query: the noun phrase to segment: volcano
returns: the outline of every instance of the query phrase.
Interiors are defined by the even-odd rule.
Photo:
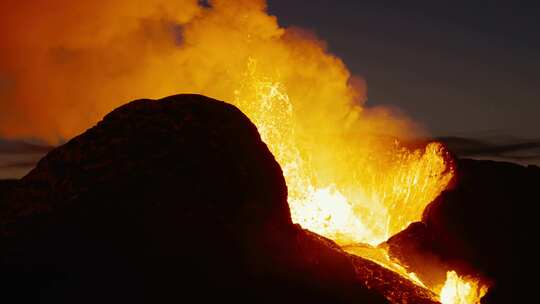
[[[439,299],[435,293],[367,258],[345,252],[340,245],[293,222],[289,207],[287,186],[282,169],[260,136],[255,125],[235,106],[200,95],[177,95],[158,100],[137,100],[115,109],[95,126],[47,154],[29,174],[19,180],[0,183],[0,264],[4,294],[21,302],[58,303],[132,302],[141,303],[162,303],[195,299],[200,302],[219,301],[248,301],[264,303],[436,303]],[[457,187],[442,194],[425,212],[423,222],[414,224],[382,245],[397,260],[420,276],[426,277],[427,266],[419,262],[418,256],[436,257],[463,273],[480,271],[500,285],[499,292],[487,297],[493,303],[508,296],[507,284],[510,266],[498,272],[496,266],[507,254],[494,255],[486,264],[479,260],[481,255],[496,249],[482,240],[481,232],[462,239],[463,233],[474,231],[472,221],[460,221],[471,214],[457,209],[467,210],[488,189],[476,185],[486,169],[499,166],[473,161],[459,161]],[[538,180],[540,169],[510,167],[510,171],[526,183]],[[484,221],[484,234],[495,224],[496,218]],[[461,230],[451,230],[456,223],[464,223]],[[477,204],[474,210],[481,210],[485,205]]]
[[[287,202],[287,188],[279,165],[260,138],[254,125],[234,106],[198,95],[177,95],[159,101],[137,100],[114,110],[96,126],[51,152],[23,179],[5,186],[0,207],[2,284],[18,300],[51,303],[87,303],[123,301],[162,303],[184,299],[252,301],[270,303],[281,301],[359,303],[386,303],[388,299],[397,298],[416,303],[433,303],[432,294],[373,262],[346,254],[333,242],[293,224]]]

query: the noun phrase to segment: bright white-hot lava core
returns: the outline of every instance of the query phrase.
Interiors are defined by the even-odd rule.
[[[472,279],[466,279],[458,276],[458,274],[454,271],[449,271],[447,274],[447,278],[445,283],[440,292],[440,300],[442,304],[458,304],[479,303],[481,298],[487,293],[487,287],[481,284],[478,280]]]
[[[437,143],[430,144],[424,149],[412,151],[400,145],[399,140],[380,134],[373,134],[356,125],[355,116],[349,121],[335,121],[329,124],[321,112],[319,127],[305,130],[302,124],[301,119],[310,119],[297,112],[296,103],[310,104],[309,100],[293,101],[287,92],[287,88],[279,77],[279,70],[269,75],[259,69],[259,60],[249,57],[233,102],[256,124],[263,139],[282,167],[289,191],[289,203],[293,220],[308,229],[330,238],[343,245],[360,242],[377,245],[408,226],[412,222],[420,220],[423,210],[448,184],[453,175],[453,169],[446,162],[443,147]],[[358,115],[363,110],[350,99],[350,115]],[[345,102],[336,102],[336,108]]]
[[[282,168],[288,186],[289,202],[293,221],[342,245],[358,243],[377,245],[421,218],[424,208],[448,185],[454,173],[442,146],[436,142],[414,149],[406,148],[401,142],[423,135],[409,120],[385,108],[369,108],[364,105],[367,95],[365,82],[351,75],[341,60],[327,52],[323,43],[311,33],[299,29],[279,27],[275,17],[267,15],[264,0],[213,0],[208,7],[195,0],[159,0],[143,1],[119,0],[72,1],[66,0],[2,1],[0,11],[10,13],[0,19],[0,36],[6,47],[0,49],[0,67],[16,85],[8,86],[0,96],[0,136],[38,137],[52,142],[74,136],[123,102],[142,97],[157,98],[182,92],[197,93],[232,102],[252,120]],[[458,303],[448,294],[462,291],[467,285],[453,283],[461,279],[450,274],[441,297],[447,303]],[[387,259],[386,251],[373,260],[400,273],[421,285],[418,279]],[[53,2],[55,9],[48,9]]]

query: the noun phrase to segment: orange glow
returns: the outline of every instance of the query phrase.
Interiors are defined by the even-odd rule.
[[[421,287],[429,289],[418,277],[414,272],[408,272],[403,266],[396,262],[391,259],[388,253],[384,248],[380,247],[375,247],[370,245],[362,244],[357,244],[355,245],[347,245],[342,247],[343,250],[351,254],[363,257],[363,258],[368,259],[378,264],[399,274],[403,277],[408,279],[417,285]]]
[[[156,98],[181,93],[198,93],[230,102],[238,107],[252,120],[282,168],[288,186],[289,202],[293,221],[344,246],[357,243],[377,245],[421,218],[424,208],[448,185],[454,173],[441,144],[432,143],[421,149],[409,150],[400,141],[423,136],[421,130],[406,118],[386,108],[369,108],[364,105],[367,93],[365,81],[351,75],[341,60],[327,52],[323,43],[311,33],[299,29],[279,27],[275,17],[267,15],[264,0],[213,0],[211,8],[200,7],[197,0],[98,0],[92,1],[46,0],[22,1],[7,0],[0,3],[0,136],[40,138],[55,143],[80,133],[117,106],[136,98]],[[374,248],[368,257],[422,285],[418,278],[390,260],[386,252]]]
[[[487,287],[483,285],[477,280],[459,277],[455,271],[449,271],[447,274],[447,278],[445,283],[440,292],[440,300],[442,304],[475,304],[480,303],[481,298],[487,293]]]
[[[1,42],[0,71],[7,71],[3,77],[9,80],[0,90],[0,136],[38,137],[53,142],[71,137],[89,127],[105,114],[126,101],[143,97],[154,98],[181,93],[198,93],[234,103],[258,126],[261,136],[282,166],[289,190],[289,200],[294,221],[341,244],[363,242],[375,245],[419,219],[425,206],[446,187],[453,173],[444,160],[442,146],[430,143],[425,150],[409,151],[397,141],[422,135],[413,123],[387,109],[365,107],[366,86],[362,80],[352,77],[341,60],[326,52],[324,44],[312,34],[295,28],[281,29],[275,17],[267,15],[263,0],[213,0],[211,8],[201,7],[196,0],[154,1],[100,0],[91,2],[38,0],[32,2],[7,0],[0,3],[0,36]]]
[[[430,144],[424,150],[410,151],[400,145],[398,141],[364,131],[351,120],[348,125],[343,122],[336,122],[330,125],[326,124],[327,118],[320,112],[320,128],[302,129],[302,113],[298,113],[297,106],[311,101],[303,99],[292,99],[278,76],[268,75],[259,70],[260,61],[249,57],[233,102],[256,124],[262,137],[282,167],[289,190],[289,203],[293,220],[308,229],[334,240],[342,245],[361,242],[376,245],[408,226],[412,222],[420,220],[423,209],[448,185],[453,173],[446,163],[442,146],[436,143]],[[359,113],[362,109],[349,99],[351,109]],[[356,126],[359,134],[356,138],[348,135]]]

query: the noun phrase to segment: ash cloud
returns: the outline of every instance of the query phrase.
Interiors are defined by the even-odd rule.
[[[150,1],[110,0],[85,1],[53,0],[7,1],[0,2],[0,109],[0,135],[6,137],[38,137],[54,143],[72,136],[88,127],[109,110],[121,103],[137,97],[148,95],[141,83],[149,82],[155,86],[159,80],[149,81],[153,75],[146,72],[152,60],[162,57],[175,46],[171,24],[183,24],[195,16],[200,9],[196,1],[183,0],[177,1],[154,0]]]
[[[325,117],[328,125],[351,125],[344,120],[365,120],[353,128],[371,131],[382,124],[388,133],[405,136],[420,129],[404,117],[394,117],[389,110],[370,112],[358,108],[366,99],[365,83],[355,80],[339,58],[327,53],[323,42],[304,30],[280,28],[274,16],[267,15],[265,0],[216,0],[212,1],[172,0],[98,0],[94,1],[44,0],[21,1],[7,0],[0,4],[0,136],[10,138],[39,138],[54,144],[80,133],[95,123],[108,112],[127,101],[140,98],[158,98],[179,93],[198,93],[229,101],[234,100],[234,92],[241,82],[248,59],[257,58],[260,74],[278,74],[292,101],[310,99],[309,104],[294,104],[298,111],[305,114],[304,125],[311,127],[308,117]]]

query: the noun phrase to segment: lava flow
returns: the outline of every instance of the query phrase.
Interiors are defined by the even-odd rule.
[[[458,304],[477,303],[484,296],[487,291],[487,287],[483,286],[479,281],[472,279],[467,279],[459,277],[455,271],[449,271],[447,274],[447,279],[445,283],[440,292],[440,299],[441,303],[446,304]]]
[[[6,72],[9,80],[3,94],[10,97],[0,99],[0,136],[37,138],[53,142],[74,136],[124,101],[142,97],[155,98],[185,92],[199,93],[235,104],[256,124],[260,133],[281,166],[288,186],[289,202],[293,221],[305,228],[331,239],[343,247],[361,243],[371,246],[369,258],[423,286],[418,278],[390,259],[384,250],[376,246],[420,218],[426,206],[448,186],[454,171],[441,144],[435,142],[413,150],[402,143],[424,135],[418,128],[406,118],[386,108],[370,108],[365,106],[367,91],[365,81],[351,76],[342,61],[326,51],[324,43],[305,30],[279,27],[275,17],[268,15],[264,0],[216,0],[204,5],[195,0],[163,0],[143,1],[135,5],[129,0],[98,0],[89,2],[36,0],[31,3],[24,1],[9,1],[0,5],[0,11],[11,13],[0,19],[0,36],[7,47],[0,49],[0,69]],[[446,303],[465,303],[456,300],[467,290],[477,289],[478,284],[467,283],[450,271],[445,288],[428,286]],[[477,303],[483,292],[467,292],[467,303]]]
[[[308,149],[302,146],[302,137],[298,137],[294,105],[281,83],[266,75],[259,74],[256,59],[250,57],[247,62],[243,80],[235,93],[234,102],[257,126],[261,136],[282,166],[289,191],[289,204],[293,221],[305,228],[336,241],[345,251],[371,260],[407,278],[422,287],[430,289],[439,296],[438,300],[445,304],[479,303],[487,288],[476,280],[461,278],[453,271],[447,272],[447,279],[443,287],[427,286],[413,273],[408,272],[404,267],[391,259],[384,248],[375,246],[407,227],[412,222],[420,220],[424,208],[447,186],[454,174],[454,168],[447,161],[444,148],[438,143],[430,143],[424,149],[410,150],[400,145],[397,139],[392,140],[372,134],[362,134],[371,144],[358,147],[356,142],[343,134],[342,125],[331,126],[330,134],[334,136],[332,146],[320,145],[316,151],[313,146]],[[335,153],[326,156],[332,161],[323,163],[319,169],[312,160],[317,153]],[[344,172],[327,168],[346,168],[347,163],[352,166],[345,171],[350,175],[343,179]],[[323,177],[321,172],[337,174]],[[312,136],[317,141],[317,130]],[[358,168],[370,174],[359,173]],[[368,244],[360,246],[352,245],[358,243]],[[342,164],[335,160],[347,162]]]
[[[367,243],[375,246],[407,227],[411,223],[419,220],[424,209],[448,184],[453,175],[453,169],[446,164],[442,145],[433,142],[423,149],[411,151],[400,145],[399,140],[362,132],[359,128],[356,138],[349,135],[350,128],[341,124],[323,125],[319,129],[307,130],[299,129],[295,107],[281,82],[261,73],[257,68],[258,60],[249,57],[239,88],[235,92],[234,102],[257,126],[262,138],[268,145],[283,169],[289,190],[289,202],[293,220],[305,228],[334,240],[339,244]]]

